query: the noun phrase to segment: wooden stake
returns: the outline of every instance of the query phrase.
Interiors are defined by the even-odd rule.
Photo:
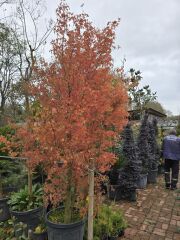
[[[89,197],[88,214],[88,240],[93,240],[93,223],[94,207],[94,168],[89,170]]]

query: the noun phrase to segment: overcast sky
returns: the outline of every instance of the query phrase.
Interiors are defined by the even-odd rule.
[[[106,0],[66,0],[73,12],[79,13],[83,11],[89,14],[89,16],[95,26],[100,27],[104,27],[108,21],[114,20],[120,17],[121,21],[120,25],[116,32],[117,37],[116,42],[121,47],[119,51],[113,53],[115,64],[117,66],[122,64],[123,58],[126,58],[125,69],[134,68],[141,71],[143,76],[142,85],[149,85],[152,90],[157,92],[158,100],[166,110],[170,110],[174,114],[180,114],[180,41],[180,0]],[[55,11],[60,1],[58,0],[45,0],[47,7],[47,18],[56,19]],[[83,7],[80,6],[84,3]]]
[[[103,27],[108,21],[116,19],[120,16],[121,22],[119,27],[117,30],[117,38],[116,43],[120,45],[121,49],[113,54],[116,65],[121,65],[122,59],[126,58],[125,69],[134,68],[141,71],[143,76],[142,85],[149,84],[152,90],[157,92],[158,97],[158,101],[162,104],[164,108],[173,112],[173,114],[180,114],[180,0],[150,0],[152,1],[143,0],[67,0],[73,12],[79,12],[83,11],[89,14],[90,18],[96,26]],[[46,0],[48,7],[48,11],[54,19],[54,12],[59,2],[58,0]],[[84,3],[83,8],[80,6]]]

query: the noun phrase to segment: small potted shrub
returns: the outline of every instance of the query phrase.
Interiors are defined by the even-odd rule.
[[[115,240],[117,239],[124,234],[124,231],[127,226],[126,220],[125,222],[122,212],[119,209],[118,210],[113,207],[114,206],[109,206],[105,204],[103,204],[99,209],[94,221],[94,238],[92,239],[101,240]]]
[[[118,184],[115,188],[114,191],[111,187],[110,191],[111,195],[110,198],[115,200],[126,199],[131,201],[135,201],[136,200],[136,196],[137,180],[139,177],[141,169],[141,163],[137,157],[137,151],[133,136],[133,133],[130,125],[128,124],[125,128],[123,134],[123,146],[122,151],[124,156],[126,160],[126,164],[122,170],[120,176],[119,174]],[[114,192],[114,195],[113,196],[113,192]]]
[[[43,200],[42,195],[43,197],[43,192],[42,188],[38,185],[34,185],[33,187],[32,185],[32,194],[30,195],[28,191],[28,186],[26,186],[18,192],[12,193],[8,202],[8,203],[10,207],[10,211],[12,216],[15,217],[17,222],[21,222],[25,224],[27,224],[27,230],[32,230],[38,225],[40,221],[40,217],[42,216],[43,206]]]

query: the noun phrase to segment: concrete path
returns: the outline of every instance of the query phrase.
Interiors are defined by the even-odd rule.
[[[120,202],[117,204],[123,211],[128,222],[128,227],[125,232],[125,236],[119,239],[144,240],[180,240],[180,184],[177,185],[179,190],[173,191],[164,189],[164,180],[163,175],[158,178],[158,182],[154,185],[148,185],[147,189],[143,190],[138,190],[138,195],[137,202],[135,203]]]

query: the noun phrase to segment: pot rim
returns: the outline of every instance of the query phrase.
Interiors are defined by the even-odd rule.
[[[12,214],[16,214],[22,216],[28,214],[37,212],[41,210],[43,210],[43,206],[41,206],[39,207],[31,210],[25,211],[15,211],[10,209],[10,211]]]
[[[48,218],[51,213],[55,210],[59,209],[63,209],[65,207],[60,207],[56,208],[52,210],[51,210],[46,214],[45,218],[47,225],[47,227],[51,227],[59,229],[68,228],[73,228],[84,224],[86,220],[86,218],[82,219],[82,220],[71,223],[66,224],[64,223],[57,223],[51,222]]]

